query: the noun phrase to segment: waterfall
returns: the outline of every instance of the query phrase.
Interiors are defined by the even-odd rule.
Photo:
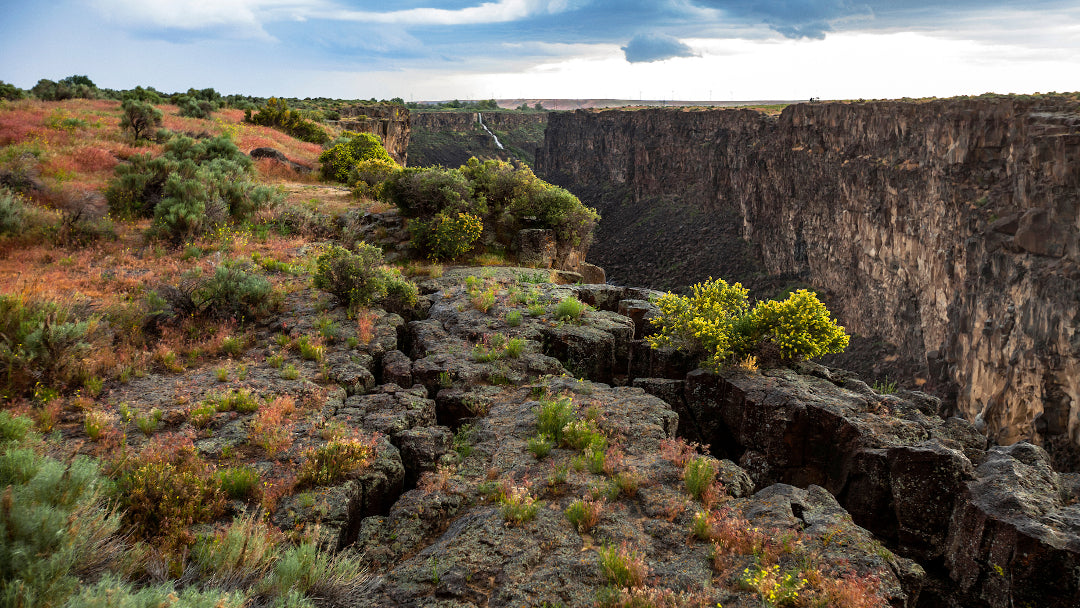
[[[482,118],[482,114],[478,112],[477,115],[477,119],[480,125],[493,139],[495,144],[499,150],[504,150],[504,147],[498,139],[496,135],[484,124]]]

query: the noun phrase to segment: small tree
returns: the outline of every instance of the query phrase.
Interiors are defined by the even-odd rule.
[[[161,126],[163,117],[162,112],[149,103],[130,98],[123,101],[122,106],[123,113],[120,123],[121,129],[130,129],[133,133],[134,139],[137,140],[150,129]]]

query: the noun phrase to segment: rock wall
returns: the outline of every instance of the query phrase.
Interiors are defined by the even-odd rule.
[[[381,138],[387,151],[395,161],[406,166],[411,127],[411,119],[409,110],[403,106],[392,104],[379,104],[377,105],[360,105],[348,107],[341,110],[342,120],[329,123],[345,130],[377,134]]]
[[[746,243],[752,261],[774,275],[797,277],[817,287],[849,332],[890,342],[921,371],[915,383],[946,382],[959,412],[1003,445],[1026,439],[1051,449],[1059,467],[1076,468],[1080,429],[1080,335],[1077,330],[1080,289],[1080,103],[1061,97],[793,105],[776,118],[745,110],[656,110],[553,113],[536,164],[539,175],[572,190],[619,226],[602,225],[592,256],[603,256],[605,235],[617,235],[615,255],[629,256],[622,276],[601,258],[593,259],[618,280],[643,283],[633,269],[661,263],[664,276],[686,285],[710,275],[723,276]],[[735,264],[735,281],[753,273],[755,264]]]

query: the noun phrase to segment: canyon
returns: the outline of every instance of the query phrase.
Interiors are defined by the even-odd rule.
[[[610,281],[672,290],[716,275],[766,292],[810,284],[827,302],[839,321],[867,347],[858,356],[879,357],[910,373],[901,382],[943,395],[945,408],[965,417],[997,444],[1009,445],[1024,439],[1047,448],[1057,468],[1076,470],[1080,457],[1080,336],[1077,331],[1080,257],[1080,104],[1068,97],[989,97],[944,100],[796,104],[774,117],[750,110],[686,109],[552,113],[535,165],[538,175],[576,193],[603,216],[589,259],[607,270]]]
[[[548,113],[543,112],[498,111],[481,113],[483,122],[493,133],[485,132],[477,118],[478,112],[412,112],[411,117],[411,135],[408,146],[412,166],[425,166],[440,165],[448,167],[460,166],[473,156],[483,159],[509,160],[513,158],[532,164],[543,139]],[[496,136],[506,148],[502,149],[496,146],[492,135]]]

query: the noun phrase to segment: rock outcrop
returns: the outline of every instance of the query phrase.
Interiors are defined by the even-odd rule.
[[[1080,443],[1080,229],[1080,104],[1070,98],[986,98],[917,102],[789,105],[778,118],[746,110],[644,110],[552,114],[537,165],[539,175],[575,192],[604,216],[591,257],[617,281],[666,287],[698,281],[710,275],[752,282],[758,271],[815,285],[850,332],[894,345],[895,356],[917,371],[908,381],[940,387],[960,413],[1002,445],[1027,440],[1048,448],[1059,467],[1076,468]]]
[[[698,369],[670,383],[641,378],[634,383],[665,398],[680,415],[680,435],[711,445],[713,454],[737,460],[758,486],[779,482],[807,488],[811,483],[827,489],[857,522],[902,555],[914,558],[936,577],[923,590],[925,604],[1000,607],[1024,604],[1063,608],[1080,604],[1080,582],[1071,573],[1080,563],[1080,507],[1042,449],[1026,442],[986,450],[986,439],[964,420],[934,416],[937,400],[917,391],[881,396],[847,374],[808,363],[798,370],[781,369],[752,374],[732,369],[715,375]]]
[[[394,104],[368,104],[346,107],[340,111],[341,121],[330,121],[330,125],[346,130],[376,134],[381,138],[387,151],[394,160],[402,166],[406,165],[410,138],[411,124],[410,112],[406,107]]]

